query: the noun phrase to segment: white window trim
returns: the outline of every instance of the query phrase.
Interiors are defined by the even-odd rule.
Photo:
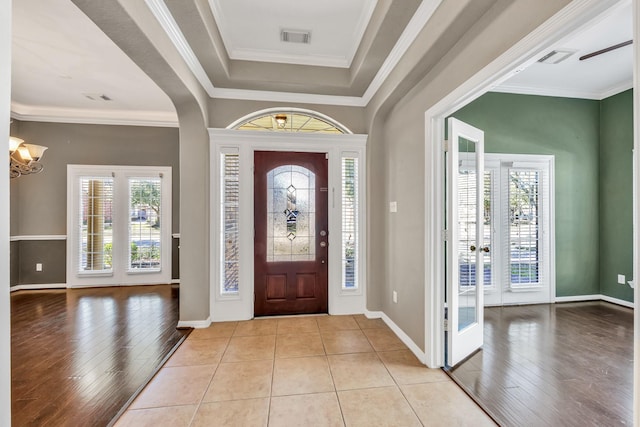
[[[210,250],[210,296],[211,318],[215,321],[243,320],[254,318],[254,187],[253,167],[255,151],[269,151],[324,152],[328,155],[329,216],[329,277],[328,301],[330,314],[347,314],[364,313],[366,306],[366,234],[361,230],[366,230],[366,145],[367,135],[341,134],[314,134],[255,132],[226,129],[209,129],[210,141],[210,186],[211,190],[210,207]],[[220,246],[221,221],[219,209],[221,194],[219,163],[221,153],[231,149],[238,150],[240,157],[240,231],[239,242],[240,248],[239,293],[231,295],[222,295],[220,291],[220,259],[221,255]],[[359,230],[358,243],[360,247],[358,276],[359,286],[357,290],[342,290],[341,243],[341,217],[342,213],[341,198],[341,161],[343,153],[352,156],[357,153],[359,160]]]
[[[145,284],[171,284],[172,241],[171,237],[172,211],[172,167],[139,166],[86,165],[67,165],[67,288],[98,286],[111,286]],[[161,263],[160,268],[147,271],[130,270],[121,259],[117,265],[115,253],[113,271],[79,272],[78,266],[79,238],[75,214],[79,208],[79,176],[100,176],[109,177],[114,176],[117,181],[119,177],[157,177],[162,173],[162,190],[161,213],[162,220],[161,239]],[[114,184],[114,217],[118,211],[125,212],[128,219],[129,206],[121,206],[129,198],[127,182],[116,182]],[[128,234],[126,227],[122,226],[117,238],[127,240]]]

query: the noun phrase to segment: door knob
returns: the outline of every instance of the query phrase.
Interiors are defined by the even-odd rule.
[[[327,235],[327,232],[325,230],[321,230],[320,232],[320,236],[322,236],[323,237]]]
[[[485,253],[489,253],[490,252],[490,248],[487,246],[486,246],[481,249],[481,250],[485,252]]]
[[[321,241],[320,244],[320,246],[324,248],[325,246],[326,248],[327,244],[325,241]]]
[[[470,247],[470,251],[474,252],[475,250],[476,252],[476,247],[475,245],[471,245]]]

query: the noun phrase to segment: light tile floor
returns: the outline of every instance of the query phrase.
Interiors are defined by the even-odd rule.
[[[213,426],[495,426],[490,418],[440,370],[426,368],[381,320],[357,316],[325,316],[258,319],[244,322],[215,323],[209,329],[195,329],[118,421],[116,427]]]

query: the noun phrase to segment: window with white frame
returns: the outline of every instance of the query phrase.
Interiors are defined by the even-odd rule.
[[[171,167],[153,167],[68,165],[68,191],[67,189],[69,243],[67,249],[67,279],[69,286],[114,285],[144,283],[169,283],[171,279]]]
[[[222,196],[220,205],[221,231],[220,239],[221,245],[221,276],[220,281],[221,287],[220,291],[222,295],[239,293],[239,263],[240,259],[239,248],[240,214],[239,208],[240,192],[239,172],[240,168],[240,158],[236,149],[229,152],[222,152],[220,158],[220,180],[221,186],[220,191]]]

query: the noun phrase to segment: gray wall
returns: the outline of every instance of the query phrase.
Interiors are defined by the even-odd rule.
[[[492,8],[467,27],[466,31],[457,42],[451,44],[446,31],[436,25],[427,26],[420,37],[427,43],[431,41],[442,48],[450,45],[417,84],[411,87],[406,96],[397,102],[391,94],[388,101],[373,99],[371,108],[377,109],[369,112],[372,122],[384,123],[382,135],[374,131],[370,139],[371,157],[370,164],[382,167],[384,171],[384,186],[373,193],[371,187],[369,203],[376,208],[369,213],[376,228],[375,232],[386,236],[370,259],[370,265],[378,266],[374,291],[378,293],[382,310],[421,348],[425,348],[425,279],[424,258],[425,230],[424,218],[425,186],[424,174],[425,166],[425,111],[463,83],[543,22],[568,2],[547,0],[533,2],[522,0],[496,2]],[[388,214],[388,201],[398,201],[398,214]],[[399,91],[402,87],[402,80],[392,77],[385,85],[397,84]],[[393,289],[398,290],[398,303],[394,304],[391,298]],[[394,92],[385,86],[377,97]],[[450,24],[457,30],[458,22]],[[430,30],[433,37],[427,37]],[[456,2],[448,2],[449,7]]]
[[[211,99],[209,105],[209,126],[215,128],[225,128],[237,120],[249,114],[265,109],[279,107],[290,107],[303,108],[322,113],[336,120],[345,126],[355,134],[367,134],[367,128],[365,124],[364,108],[351,107],[286,103],[249,101],[220,99]]]
[[[600,102],[592,100],[493,93],[487,93],[452,115],[457,118],[485,131],[485,152],[498,153],[533,154],[555,155],[555,186],[556,296],[592,295],[600,293],[599,274],[598,201]]]
[[[178,130],[174,128],[164,128],[31,122],[14,120],[12,135],[22,138],[27,142],[47,146],[43,159],[44,169],[41,174],[24,176],[11,180],[11,232],[13,236],[44,235],[66,235],[67,181],[67,164],[75,164],[158,166],[172,166],[172,231],[177,234],[179,221],[179,186],[180,180],[178,142]],[[26,240],[12,243],[12,284],[48,284],[65,282],[66,242],[58,240],[32,241]],[[35,262],[43,262],[43,272],[35,272]],[[177,252],[172,255],[177,260]]]

